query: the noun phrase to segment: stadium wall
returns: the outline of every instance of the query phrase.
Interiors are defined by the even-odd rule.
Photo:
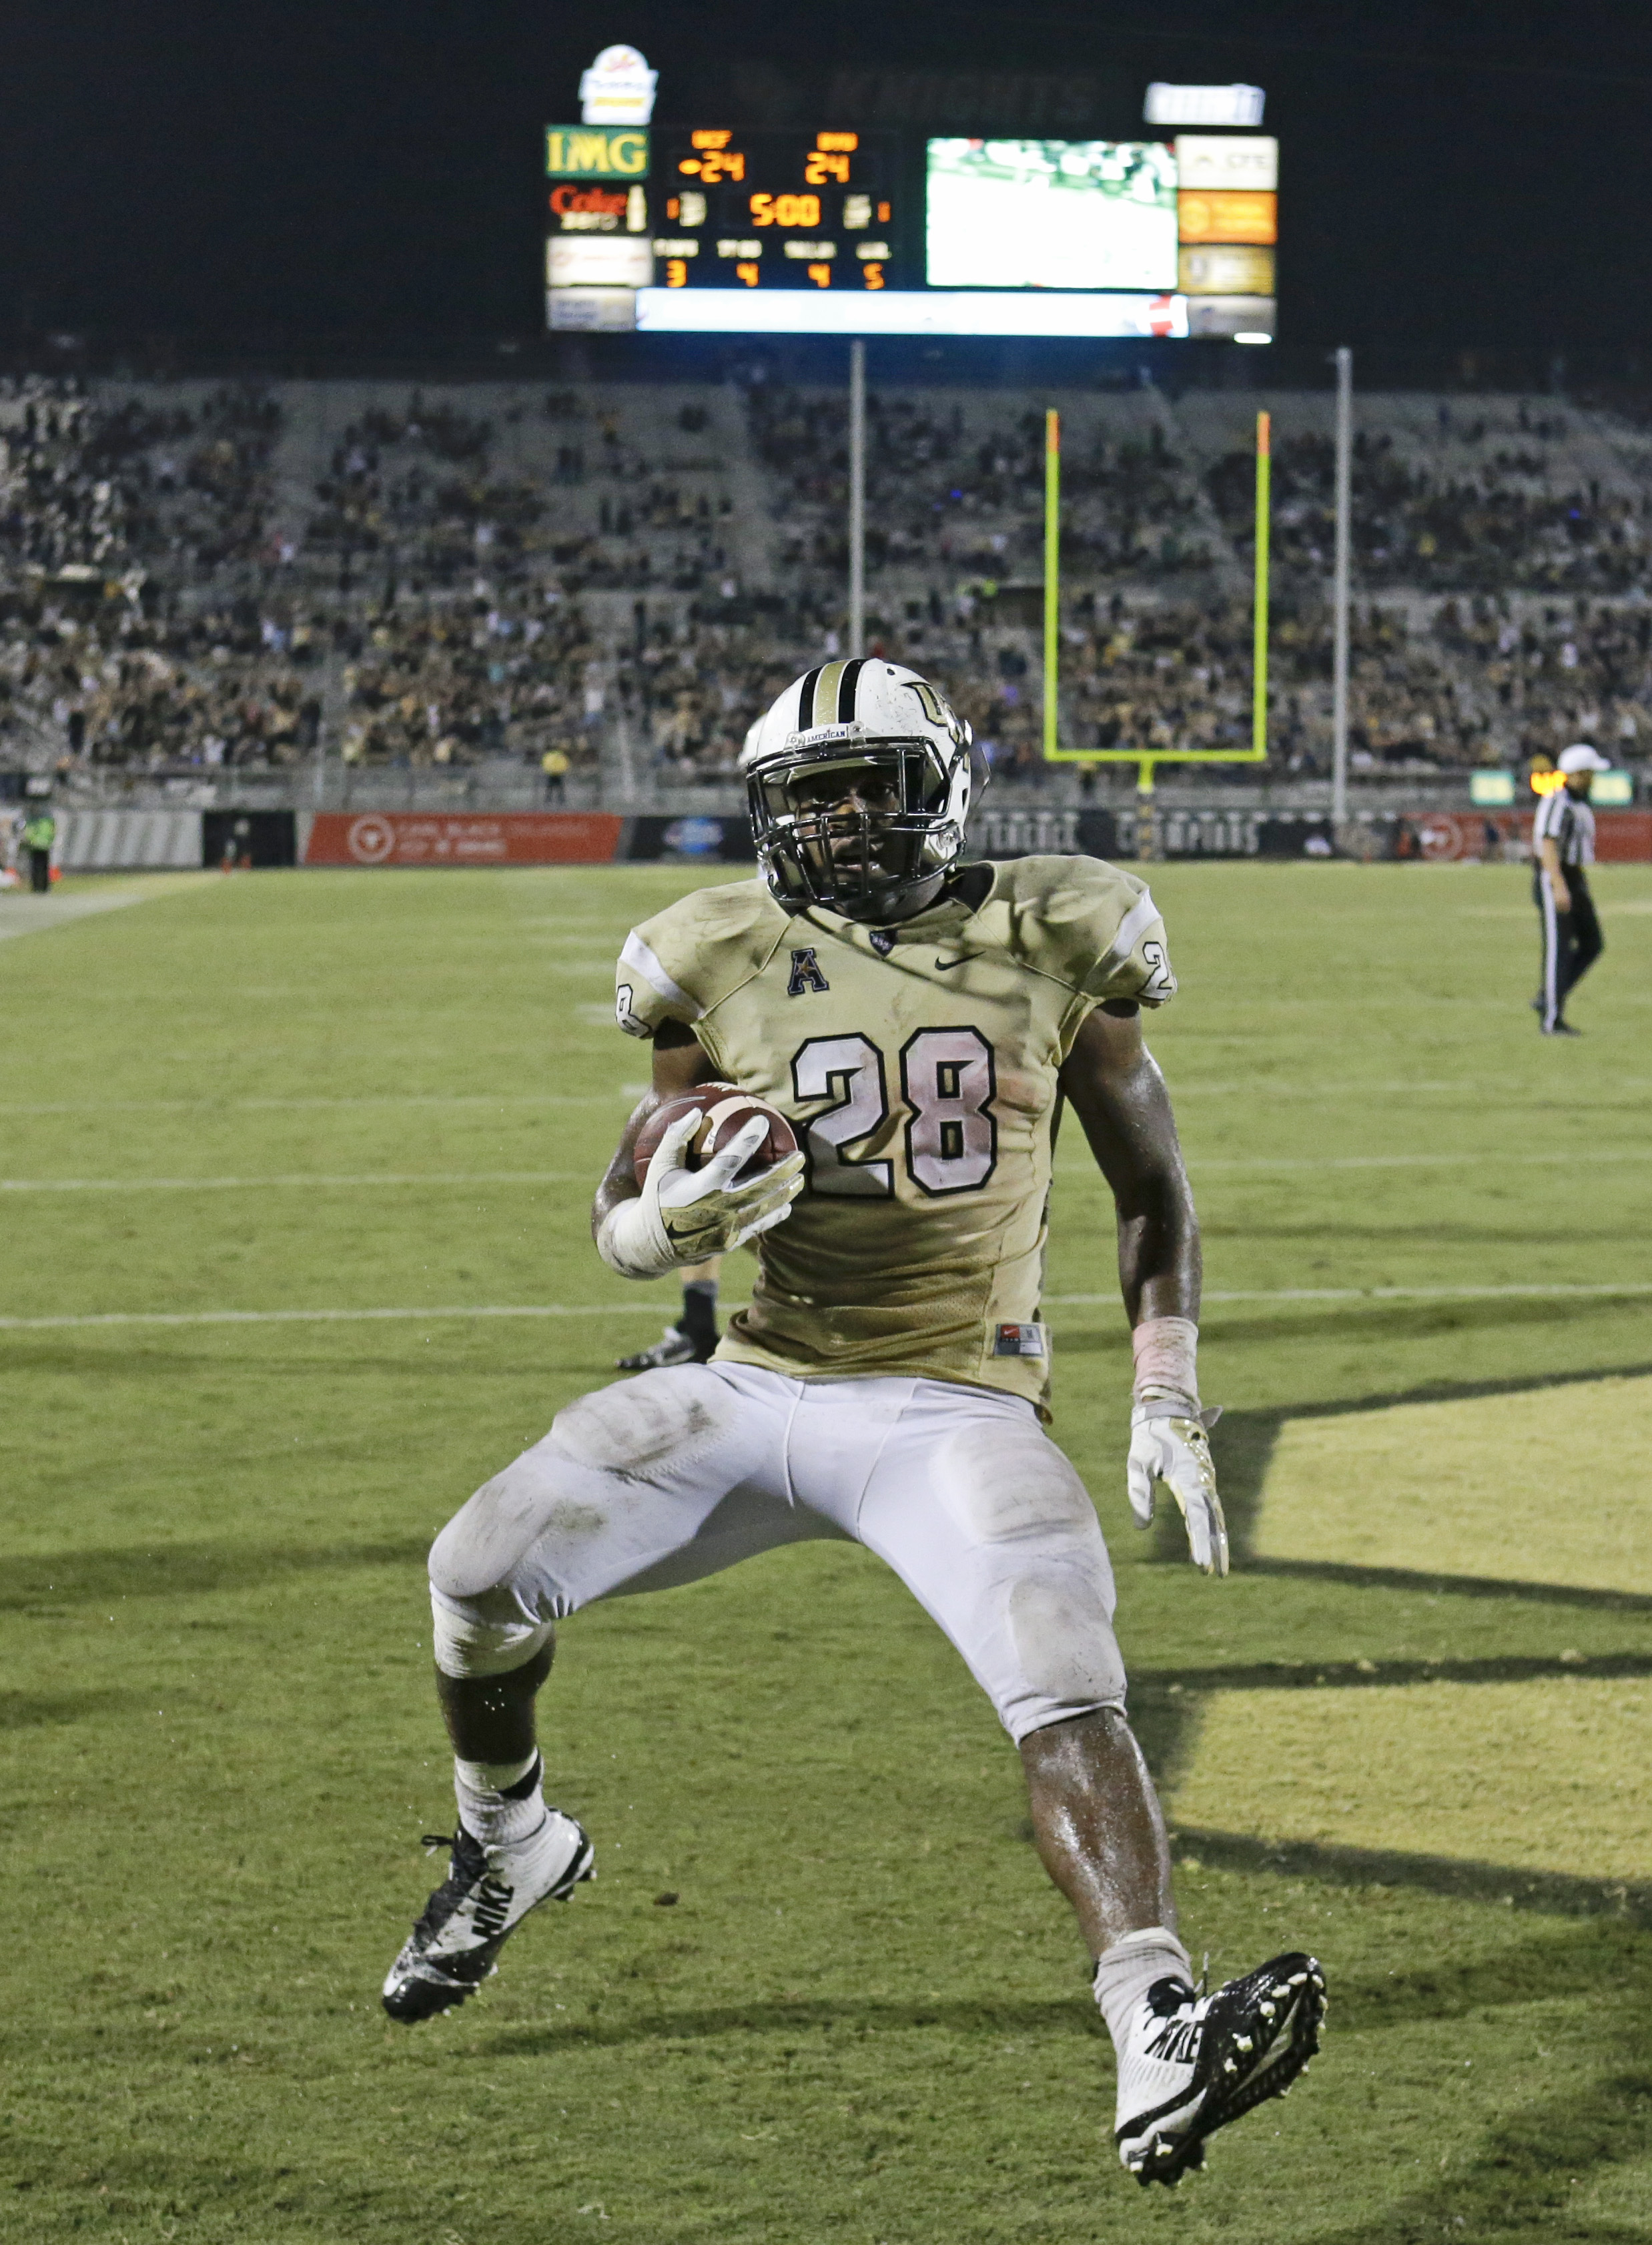
[[[58,864],[67,872],[195,868],[499,866],[660,862],[750,865],[753,855],[744,815],[634,816],[580,811],[485,813],[219,811],[105,809],[59,812]],[[1327,813],[1165,804],[1155,811],[1149,852],[1171,859],[1345,858],[1424,862],[1520,859],[1529,856],[1530,814],[1521,810],[1473,811],[1408,811],[1358,817],[1337,829]],[[1138,810],[1014,807],[982,811],[971,834],[973,850],[993,860],[1037,854],[1085,854],[1127,861],[1145,853]],[[1602,862],[1652,863],[1652,810],[1597,813],[1597,855]]]
[[[198,810],[71,809],[57,811],[58,864],[65,872],[88,872],[116,870],[198,868],[203,864],[203,813]]]

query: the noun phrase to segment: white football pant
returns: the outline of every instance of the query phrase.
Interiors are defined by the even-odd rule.
[[[891,1567],[953,1642],[1016,1740],[1057,1721],[1125,1702],[1125,1672],[1112,1624],[1115,1588],[1097,1514],[1074,1468],[1043,1432],[1027,1401],[931,1379],[884,1378],[806,1382],[756,1367],[716,1362],[652,1371],[580,1398],[558,1414],[548,1434],[478,1491],[436,1539],[430,1562],[438,1666],[452,1676],[492,1675],[520,1666],[548,1639],[554,1623],[598,1599],[681,1585],[785,1543],[826,1537],[858,1541]]]

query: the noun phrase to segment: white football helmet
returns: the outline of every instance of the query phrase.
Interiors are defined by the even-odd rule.
[[[821,905],[854,921],[874,924],[901,917],[916,893],[959,858],[977,770],[971,729],[934,685],[910,668],[877,658],[855,658],[819,666],[786,688],[750,732],[741,757],[759,865],[776,900],[791,913]]]

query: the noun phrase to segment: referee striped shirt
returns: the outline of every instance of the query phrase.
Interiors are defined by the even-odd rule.
[[[1547,839],[1554,842],[1562,868],[1592,865],[1594,860],[1595,820],[1589,803],[1561,787],[1541,799],[1535,815],[1533,831],[1533,855],[1540,858],[1542,843]]]

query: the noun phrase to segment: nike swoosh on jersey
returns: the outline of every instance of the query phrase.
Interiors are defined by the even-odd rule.
[[[965,954],[960,957],[948,960],[937,958],[934,965],[938,971],[947,971],[969,962],[978,954]]]

